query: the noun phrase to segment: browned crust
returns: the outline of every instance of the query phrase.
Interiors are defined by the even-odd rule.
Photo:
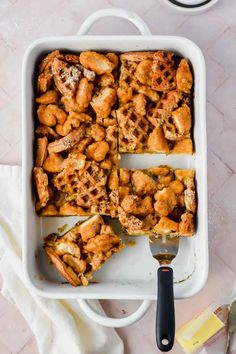
[[[53,142],[49,144],[48,145],[48,150],[49,154],[53,152],[57,153],[60,152],[65,151],[71,148],[83,138],[85,134],[85,126],[82,125],[77,129],[72,130],[69,134],[64,137]]]
[[[63,261],[60,258],[53,250],[51,247],[45,247],[45,250],[47,254],[61,275],[66,279],[67,279],[70,284],[76,287],[76,286],[81,285],[81,281],[80,280],[76,274],[72,269],[71,267],[67,267]]]
[[[138,62],[141,61],[148,59],[153,59],[153,57],[155,52],[148,51],[146,52],[127,52],[123,54],[120,55],[121,60],[125,60],[134,61]]]
[[[35,165],[38,167],[42,167],[43,164],[46,158],[47,154],[47,149],[48,141],[47,137],[43,136],[45,137],[39,138],[38,138],[36,143],[37,145],[36,156],[36,160]]]

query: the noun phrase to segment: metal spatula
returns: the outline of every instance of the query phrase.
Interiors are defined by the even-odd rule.
[[[150,236],[149,241],[150,249],[153,257],[159,262],[160,266],[157,273],[158,281],[157,307],[156,322],[156,342],[159,349],[164,352],[170,351],[173,347],[175,334],[175,317],[174,306],[173,283],[173,272],[172,268],[168,266],[176,256],[178,252],[179,244],[179,237],[172,237],[164,236],[160,237]]]

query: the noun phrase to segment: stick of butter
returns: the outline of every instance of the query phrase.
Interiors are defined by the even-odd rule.
[[[207,308],[204,312],[187,323],[178,330],[176,334],[176,338],[187,354],[191,354],[202,346],[203,346],[205,342],[215,334],[222,328],[226,325],[219,319],[211,308]]]

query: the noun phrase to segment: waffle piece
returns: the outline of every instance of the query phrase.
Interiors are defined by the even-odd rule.
[[[122,250],[124,246],[122,241],[114,232],[111,226],[105,223],[101,216],[96,215],[83,222],[79,222],[70,230],[63,235],[52,234],[45,238],[44,248],[48,256],[61,275],[73,286],[78,286],[80,285],[87,286],[94,272],[100,269],[106,261],[110,259],[115,254]]]
[[[56,58],[60,59],[63,57],[61,53],[57,50],[55,50],[47,55],[42,61],[39,66],[39,73],[38,77],[37,84],[38,91],[43,93],[47,91],[49,89],[52,82],[53,74],[51,69],[54,58]]]
[[[104,170],[99,168],[98,164],[94,162],[86,162],[84,168],[77,170],[73,168],[67,168],[65,169],[54,177],[53,177],[52,181],[55,187],[59,190],[68,194],[68,200],[75,200],[77,205],[85,208],[89,208],[92,204],[97,204],[104,200],[107,200],[107,193],[105,188],[107,180],[107,176]]]
[[[119,180],[119,206],[118,211],[119,219],[125,231],[131,235],[150,234],[180,236],[192,236],[194,233],[194,216],[196,212],[196,199],[195,195],[194,170],[175,170],[167,166],[160,166],[144,170],[134,170],[120,169]]]
[[[52,72],[54,79],[55,85],[62,95],[66,95],[73,96],[78,85],[80,79],[82,75],[81,71],[75,66],[74,65],[70,65],[61,60],[57,59],[59,58],[54,58],[52,62]]]
[[[117,118],[119,126],[119,152],[137,152],[141,153],[145,151],[147,146],[147,138],[150,131],[150,123],[143,115],[139,114],[135,111],[133,103],[130,102],[120,107],[117,111]]]
[[[172,90],[176,88],[176,72],[177,68],[176,65],[176,61],[174,57],[174,53],[170,52],[159,51],[154,54],[153,59],[152,72],[153,70],[152,81],[152,89],[159,91],[166,92]]]

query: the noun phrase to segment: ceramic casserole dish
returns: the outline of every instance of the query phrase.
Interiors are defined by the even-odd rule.
[[[207,217],[207,162],[206,139],[206,117],[205,64],[202,52],[192,41],[182,37],[152,35],[144,22],[136,14],[120,9],[105,9],[97,12],[89,17],[82,25],[77,35],[62,37],[50,37],[37,40],[29,46],[25,54],[23,64],[22,94],[23,136],[23,204],[24,243],[23,247],[24,265],[26,275],[31,286],[39,295],[50,298],[59,298],[63,299],[76,298],[85,312],[94,320],[104,325],[118,327],[130,324],[142,317],[150,305],[151,301],[156,299],[156,274],[157,264],[150,254],[148,237],[135,237],[136,245],[132,247],[126,247],[121,253],[116,255],[100,270],[93,277],[94,282],[88,286],[75,288],[68,284],[62,284],[62,279],[49,263],[42,249],[43,238],[65,224],[69,225],[68,229],[80,219],[79,217],[51,217],[43,218],[36,215],[35,204],[32,182],[34,127],[33,109],[34,105],[34,91],[33,86],[37,64],[43,55],[56,49],[68,52],[79,52],[87,50],[114,52],[162,50],[170,50],[183,57],[188,58],[192,66],[194,77],[194,120],[193,134],[195,153],[191,155],[167,155],[162,154],[122,155],[119,166],[133,168],[146,168],[163,164],[178,168],[193,168],[196,172],[196,179],[198,200],[197,221],[197,229],[194,237],[181,238],[179,252],[172,264],[174,272],[174,293],[176,299],[186,298],[194,295],[201,289],[206,281],[208,272],[208,240]],[[99,36],[85,35],[94,21],[105,16],[116,16],[125,18],[134,23],[141,32],[142,36]],[[117,299],[144,300],[136,312],[130,316],[120,319],[109,319],[95,312],[89,304],[88,299]]]

